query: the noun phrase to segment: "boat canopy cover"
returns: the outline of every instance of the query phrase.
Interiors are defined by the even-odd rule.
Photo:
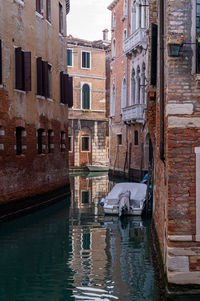
[[[118,199],[120,194],[123,193],[127,192],[125,191],[130,191],[131,194],[130,197],[131,200],[140,201],[145,199],[146,195],[147,185],[142,183],[126,182],[124,183],[120,183],[116,184],[113,188],[108,194],[105,199],[108,200],[108,199],[111,200]]]

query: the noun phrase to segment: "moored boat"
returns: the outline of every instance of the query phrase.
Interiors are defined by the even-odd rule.
[[[117,183],[104,199],[102,199],[100,203],[103,207],[105,214],[113,214],[121,216],[122,215],[142,215],[145,205],[146,197],[147,185],[143,183],[128,182],[124,183]]]

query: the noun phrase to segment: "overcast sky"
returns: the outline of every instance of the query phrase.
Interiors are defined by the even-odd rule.
[[[70,0],[70,12],[67,17],[67,35],[71,34],[73,37],[80,38],[92,41],[102,39],[103,35],[102,31],[107,28],[109,31],[109,37],[110,39],[110,34],[111,14],[110,10],[107,9],[108,5],[114,0]]]

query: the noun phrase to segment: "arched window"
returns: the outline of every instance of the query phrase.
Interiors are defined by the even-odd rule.
[[[140,102],[140,91],[141,93],[140,89],[141,91],[140,86],[141,82],[140,77],[140,69],[138,65],[137,71],[136,84],[136,101],[135,103],[139,104]]]
[[[136,6],[135,1],[132,2],[131,13],[131,33],[133,33],[136,29]]]
[[[136,88],[135,75],[135,71],[133,68],[131,76],[131,83],[130,87],[131,89],[130,97],[131,97],[130,101],[130,105],[131,105],[135,104],[135,100]]]
[[[125,108],[126,106],[126,79],[124,78],[122,82],[122,86],[121,97],[121,108]]]
[[[141,103],[144,104],[146,103],[145,94],[145,80],[146,82],[145,77],[146,79],[145,74],[145,70],[146,68],[144,62],[142,66],[141,82]]]
[[[116,41],[117,40],[113,39],[112,46],[112,57],[114,58],[116,55]]]
[[[84,84],[82,87],[82,109],[90,109],[90,88],[88,84]]]
[[[115,85],[113,84],[111,92],[111,103],[110,112],[110,116],[114,116],[115,114]]]

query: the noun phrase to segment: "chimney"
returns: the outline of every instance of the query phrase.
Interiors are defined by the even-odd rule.
[[[108,29],[104,29],[106,30],[103,30],[103,41],[108,41],[108,34],[109,30]]]

